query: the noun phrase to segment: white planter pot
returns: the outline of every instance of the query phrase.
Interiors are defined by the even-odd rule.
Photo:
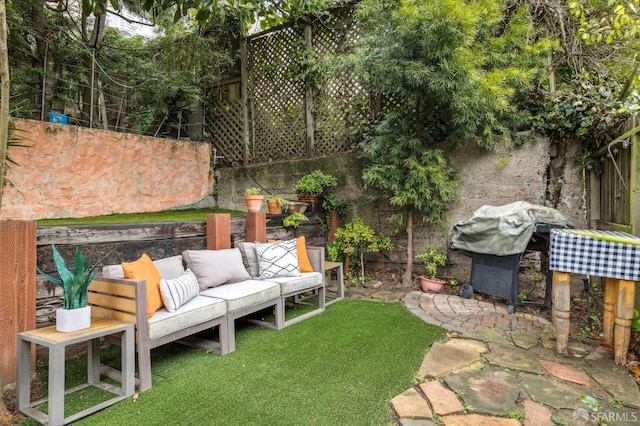
[[[60,308],[56,310],[56,330],[60,332],[71,332],[89,328],[91,325],[91,306],[86,306],[82,308],[68,310]]]

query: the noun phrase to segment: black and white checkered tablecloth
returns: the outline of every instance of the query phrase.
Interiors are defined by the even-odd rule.
[[[550,264],[549,269],[557,271],[636,281],[640,280],[640,238],[627,233],[614,231],[552,229],[550,247]]]

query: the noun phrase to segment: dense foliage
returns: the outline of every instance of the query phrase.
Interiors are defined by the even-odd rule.
[[[506,2],[495,0],[464,2],[460,0],[363,0],[359,5],[357,17],[362,37],[354,58],[358,76],[368,89],[385,100],[378,118],[362,144],[363,154],[367,161],[363,179],[375,198],[387,200],[402,213],[390,217],[398,225],[404,225],[407,235],[407,267],[402,281],[407,285],[411,285],[413,252],[412,237],[413,215],[418,214],[429,224],[446,225],[449,204],[457,199],[456,189],[459,184],[456,171],[440,147],[452,147],[470,144],[489,149],[495,149],[511,141],[514,128],[527,117],[513,101],[515,94],[527,90],[543,68],[544,55],[552,46],[545,39],[539,38],[529,19],[526,7],[513,5],[509,9]]]

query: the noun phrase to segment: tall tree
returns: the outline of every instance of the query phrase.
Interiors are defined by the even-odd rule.
[[[6,160],[7,156],[9,132],[10,85],[9,64],[8,58],[7,39],[6,5],[4,0],[0,0],[0,210],[2,205],[2,197],[5,179],[5,175],[7,164]]]
[[[412,284],[413,256],[413,221],[417,214],[430,225],[446,225],[449,204],[456,199],[457,173],[441,149],[471,143],[482,148],[493,149],[511,141],[511,128],[522,116],[511,101],[518,90],[524,91],[542,67],[543,50],[526,8],[500,0],[363,0],[358,7],[357,16],[362,38],[354,59],[359,78],[371,91],[386,99],[379,122],[374,123],[373,132],[362,143],[363,154],[367,160],[363,179],[375,198],[386,199],[401,211],[391,218],[397,225],[404,226],[407,237],[407,262],[402,282],[407,286]]]

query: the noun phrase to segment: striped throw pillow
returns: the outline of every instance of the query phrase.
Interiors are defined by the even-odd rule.
[[[296,244],[296,239],[273,243],[255,243],[258,257],[259,269],[261,279],[276,277],[297,277],[301,275],[299,265]]]
[[[170,312],[174,312],[186,303],[198,295],[199,291],[199,287],[197,279],[195,275],[190,269],[186,269],[186,271],[178,278],[166,280],[161,278],[160,285],[160,291],[165,308]]]

